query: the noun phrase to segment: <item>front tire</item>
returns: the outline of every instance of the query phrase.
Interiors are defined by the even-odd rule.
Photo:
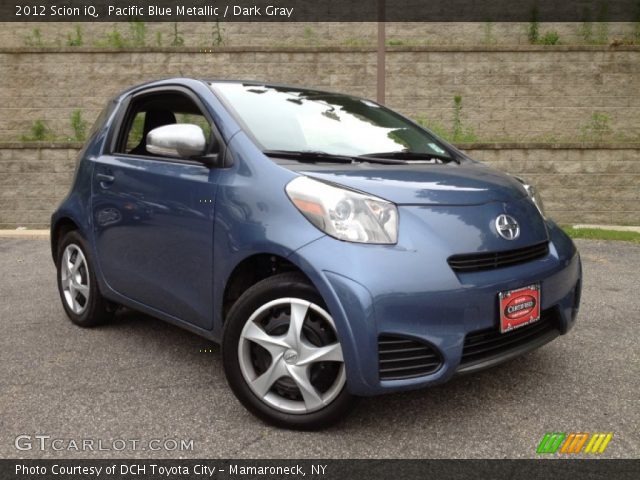
[[[234,393],[247,409],[266,422],[285,428],[312,430],[327,427],[339,421],[353,407],[355,399],[346,389],[346,376],[342,352],[335,325],[320,296],[302,275],[294,273],[284,273],[263,280],[246,291],[233,306],[226,320],[222,345],[223,363],[227,379]]]
[[[103,298],[100,292],[94,271],[94,267],[89,251],[83,238],[77,231],[71,231],[64,236],[59,245],[57,256],[57,280],[60,297],[66,314],[73,323],[82,327],[90,327],[105,323],[113,317],[113,310],[107,300]]]

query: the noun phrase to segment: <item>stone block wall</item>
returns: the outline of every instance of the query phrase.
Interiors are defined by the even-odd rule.
[[[561,224],[587,223],[640,225],[640,145],[635,148],[628,145],[565,145],[505,144],[499,145],[477,144],[461,146],[474,158],[483,161],[503,171],[520,176],[538,187],[543,197],[548,215]],[[47,228],[52,212],[67,193],[72,180],[79,144],[62,144],[42,145],[13,143],[0,145],[0,229],[22,226],[30,228]]]
[[[145,24],[144,45],[165,47],[172,44],[176,30],[186,46],[211,46],[216,44],[220,37],[225,46],[358,46],[375,45],[378,25],[374,22],[322,22],[312,23],[290,22],[222,22],[218,24],[211,22],[157,22]],[[481,22],[453,23],[421,23],[399,22],[386,24],[387,38],[390,44],[417,45],[524,45],[529,43],[528,34],[529,24],[524,22],[493,23]],[[7,47],[17,47],[32,46],[36,43],[51,47],[63,47],[69,43],[69,38],[77,38],[76,27],[80,28],[83,46],[93,46],[106,43],[108,35],[118,32],[123,41],[129,41],[133,37],[132,28],[128,22],[100,22],[96,23],[78,22],[33,23],[21,22],[0,22],[0,45]],[[539,23],[540,37],[551,31],[558,33],[560,44],[570,45],[600,42],[606,44],[635,38],[637,26],[632,23],[599,23],[593,22],[586,29],[582,23]],[[585,34],[589,27],[591,32],[590,37]]]
[[[406,47],[388,47],[387,58],[387,104],[408,115],[451,131],[454,119],[454,96],[462,96],[460,120],[464,131],[473,131],[473,141],[550,141],[603,140],[590,137],[594,114],[605,118],[603,129],[614,141],[639,141],[640,134],[640,47],[626,46],[616,48],[580,46],[449,47],[445,46]],[[73,134],[70,121],[73,110],[80,109],[85,120],[91,122],[107,99],[124,88],[145,81],[173,76],[191,76],[207,78],[262,80],[328,89],[374,98],[376,90],[376,52],[370,47],[226,47],[217,49],[184,48],[178,49],[145,49],[117,51],[89,48],[33,49],[0,49],[0,140],[15,141],[28,134],[35,120],[44,120],[57,140],[64,140]]]
[[[555,46],[526,45],[526,24],[496,24],[494,32],[510,40],[483,45],[487,24],[388,24],[388,39],[402,38],[404,44],[387,47],[387,104],[407,115],[450,132],[455,119],[454,96],[462,97],[460,120],[464,131],[473,131],[473,145],[465,145],[473,156],[529,180],[541,189],[550,215],[562,223],[640,224],[640,94],[640,46],[559,45]],[[225,24],[225,45],[213,48],[201,39],[211,35],[211,24],[179,24],[185,43],[184,47],[109,48],[92,45],[116,27],[126,33],[127,24],[100,24],[84,27],[84,47],[64,46],[74,24],[37,24],[44,46],[25,46],[35,24],[10,24],[0,32],[0,228],[46,227],[52,210],[68,191],[78,145],[62,143],[73,140],[71,117],[76,109],[90,125],[108,98],[122,89],[141,82],[172,76],[259,80],[321,88],[374,98],[376,93],[375,24]],[[21,143],[38,119],[44,121],[55,145]],[[152,32],[159,31],[166,44],[173,24],[148,24],[147,44],[153,44]],[[602,139],[594,137],[593,115],[606,119]],[[629,24],[611,24],[609,34],[629,35]],[[567,38],[577,25],[553,25]],[[604,139],[607,143],[575,144]]]

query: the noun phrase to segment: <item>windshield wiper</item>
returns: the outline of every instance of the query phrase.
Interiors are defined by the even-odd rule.
[[[302,162],[314,163],[319,162],[349,163],[364,162],[382,164],[407,164],[408,162],[404,160],[363,156],[351,156],[347,155],[331,154],[327,152],[319,151],[306,151],[270,150],[265,150],[264,154],[271,157],[293,159]]]
[[[312,163],[321,161],[339,163],[354,163],[354,158],[349,156],[332,154],[320,151],[299,151],[277,150],[266,150],[262,152],[269,157],[292,159],[302,162],[312,162]]]
[[[262,152],[269,157],[292,159],[302,162],[314,163],[318,162],[339,163],[343,163],[348,164],[358,162],[363,162],[393,165],[403,165],[421,163],[433,163],[429,160],[436,159],[444,162],[455,161],[459,163],[457,160],[446,156],[427,153],[401,152],[385,152],[354,156],[335,154],[321,151],[305,150],[297,151],[291,150],[266,150]]]
[[[458,159],[449,156],[431,153],[425,153],[401,151],[393,151],[391,152],[380,152],[362,155],[359,157],[364,159],[369,158],[379,158],[388,159],[403,160],[412,163],[417,163],[421,161],[432,163],[428,160],[435,159],[440,160],[445,163],[453,161],[457,163],[460,163]]]

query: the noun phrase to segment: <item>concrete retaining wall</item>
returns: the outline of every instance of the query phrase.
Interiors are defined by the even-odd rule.
[[[542,194],[548,214],[562,224],[587,223],[640,225],[640,145],[593,145],[477,144],[462,146],[472,157],[486,162],[504,171],[521,176],[538,187]],[[21,226],[32,228],[45,228],[48,224],[51,213],[67,193],[72,178],[79,144],[40,145],[32,144],[0,144],[0,229]]]
[[[566,46],[460,47],[389,47],[387,57],[387,104],[405,114],[451,129],[454,115],[454,95],[462,96],[462,130],[473,130],[475,137],[467,141],[577,141],[589,129],[594,114],[607,116],[599,128],[616,141],[640,140],[640,47],[570,47]],[[108,97],[124,88],[147,80],[179,75],[212,78],[254,79],[323,88],[375,98],[376,84],[376,52],[369,47],[275,48],[228,48],[210,51],[196,48],[111,51],[100,49],[0,49],[0,141],[14,141],[28,134],[34,122],[41,118],[59,140],[72,135],[70,118],[74,109],[81,109],[84,119],[91,123]],[[602,138],[585,138],[594,142]]]
[[[468,147],[471,154],[511,173],[519,174],[541,187],[550,214],[562,223],[640,224],[640,169],[639,146],[640,132],[640,47],[636,46],[444,45],[400,46],[387,47],[387,105],[409,115],[451,130],[454,115],[453,96],[462,96],[462,130],[473,129],[476,141],[503,141],[500,145],[476,144]],[[370,46],[295,46],[226,46],[214,49],[200,47],[117,49],[89,47],[26,47],[4,42],[0,52],[0,143],[0,190],[0,228],[47,225],[51,211],[68,190],[77,145],[60,144],[47,146],[15,143],[28,133],[36,120],[44,120],[56,142],[72,140],[71,119],[73,111],[80,108],[84,120],[90,124],[109,97],[127,86],[149,80],[176,75],[218,78],[242,78],[303,85],[334,90],[373,98],[376,91],[376,51]],[[604,142],[594,146],[566,142],[595,141],[592,117],[599,113]],[[309,28],[328,29],[326,34],[346,35],[345,25],[312,24]],[[253,24],[253,38],[274,33],[275,24]],[[305,36],[305,25],[288,25],[281,35]],[[365,37],[375,30],[373,25],[360,24],[351,34]],[[421,27],[429,31],[434,25],[423,25],[404,31],[405,36]],[[391,25],[389,37],[393,37],[401,25]],[[197,32],[203,25],[183,24]],[[12,25],[8,29],[15,36],[18,26]],[[532,141],[555,142],[551,144],[523,143]],[[235,23],[233,29],[247,28]],[[64,33],[64,25],[56,25]],[[102,24],[95,28],[110,28]]]
[[[291,22],[223,22],[217,25],[212,22],[177,22],[177,31],[186,46],[213,46],[218,30],[225,46],[325,46],[374,45],[376,41],[377,22],[319,22],[313,23]],[[386,24],[387,39],[392,44],[419,45],[513,45],[529,43],[528,33],[529,23],[519,22],[488,23],[484,22],[449,23],[421,23],[399,22]],[[118,32],[123,42],[131,41],[133,28],[126,22],[115,23],[111,22],[60,22],[50,23],[0,22],[0,45],[7,47],[18,47],[31,46],[38,41],[44,46],[67,46],[70,38],[77,38],[76,27],[80,28],[83,46],[92,46],[105,43],[108,35]],[[579,23],[539,23],[540,38],[552,30],[557,33],[561,44],[568,45],[598,42],[606,43],[635,38],[636,27],[634,23],[594,23],[585,26]],[[145,23],[144,43],[148,46],[169,46],[173,42],[175,25],[171,22]]]

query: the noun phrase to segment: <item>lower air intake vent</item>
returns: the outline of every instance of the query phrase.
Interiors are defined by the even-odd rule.
[[[416,340],[404,337],[392,335],[381,335],[378,342],[379,352],[379,372],[381,380],[392,380],[412,378],[431,374],[438,370],[442,364],[442,360],[437,350],[430,345]]]
[[[542,312],[540,320],[502,335],[497,327],[470,333],[465,338],[460,365],[458,371],[472,370],[474,365],[486,363],[495,363],[541,345],[551,340],[560,334],[558,327],[558,319],[559,313],[555,307]]]

